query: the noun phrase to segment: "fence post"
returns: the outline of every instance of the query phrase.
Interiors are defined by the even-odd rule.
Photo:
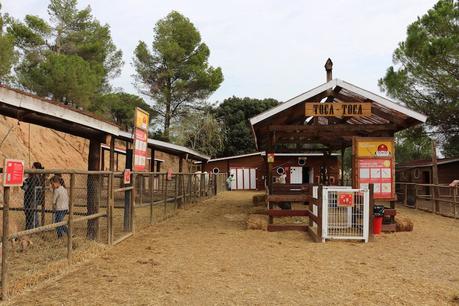
[[[8,296],[7,295],[7,286],[8,278],[7,280],[8,264],[8,260],[7,260],[9,244],[8,245],[9,227],[9,207],[10,191],[10,187],[4,187],[3,212],[3,220],[2,251],[2,269],[1,274],[2,296],[2,300],[7,300]]]
[[[75,174],[72,173],[70,177],[70,182],[69,203],[69,207],[68,230],[67,234],[68,238],[67,243],[67,250],[68,254],[67,255],[69,263],[70,263],[72,259],[73,245],[73,219],[74,201],[74,197],[75,191],[74,193],[75,185]]]
[[[178,205],[178,188],[179,176],[177,173],[175,176],[175,187],[174,185],[175,189],[174,199],[175,201],[174,213],[175,215]]]
[[[417,184],[415,184],[414,187],[415,192],[414,207],[415,209],[419,208],[417,207],[418,191]]]
[[[113,186],[114,172],[110,173],[108,177],[107,196],[106,206],[107,220],[107,244],[112,245],[113,241],[113,230],[112,226],[113,218],[113,210],[112,206],[114,194],[113,191]]]
[[[408,184],[403,185],[405,186],[404,189],[404,206],[408,206],[408,200],[407,202],[408,192]]]
[[[140,192],[139,199],[139,203],[141,207],[143,204],[143,196],[144,178],[143,174],[139,174],[140,179],[139,184],[139,194]]]
[[[454,218],[458,218],[457,213],[457,195],[458,187],[452,187],[453,189],[453,214]]]
[[[318,216],[317,233],[318,239],[319,241],[323,241],[322,235],[323,229],[322,214],[323,216],[323,189],[321,184],[318,188],[318,213],[317,218]]]
[[[369,228],[369,236],[368,241],[374,241],[374,231],[373,227],[374,211],[373,213],[374,207],[374,186],[373,184],[369,184]]]
[[[136,179],[137,175],[138,174],[134,173],[132,175],[132,184],[133,188],[131,191],[131,203],[130,207],[131,211],[130,221],[131,227],[131,232],[134,233],[135,231],[135,206],[136,190],[135,185],[136,187]]]
[[[150,224],[153,224],[153,212],[154,194],[154,174],[151,174],[150,177]]]
[[[103,174],[100,174],[99,179],[99,185],[97,198],[95,210],[97,214],[98,213],[100,212],[101,197],[103,188],[103,182],[104,178]],[[99,217],[96,219],[97,221],[95,225],[96,227],[96,241],[100,241],[100,217]]]
[[[163,191],[164,189],[164,219],[166,219],[167,213],[167,201],[168,197],[167,178],[167,174],[164,174],[164,178],[163,180],[164,186]]]

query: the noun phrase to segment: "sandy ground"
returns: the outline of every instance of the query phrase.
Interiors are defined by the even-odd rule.
[[[374,243],[330,242],[323,244],[313,243],[306,234],[295,232],[270,233],[245,229],[246,214],[250,210],[252,193],[226,192],[186,210],[165,222],[139,231],[134,238],[128,239],[58,280],[51,280],[12,299],[9,304],[18,305],[165,305],[173,304],[190,305],[312,305],[346,304],[351,305],[373,305],[403,304],[442,305],[459,303],[455,298],[459,300],[459,221],[422,212],[401,208],[400,213],[414,220],[414,232],[380,235]]]

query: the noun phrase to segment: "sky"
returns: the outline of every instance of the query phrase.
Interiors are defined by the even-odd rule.
[[[209,102],[220,102],[226,98],[233,96],[259,98],[274,98],[285,101],[325,82],[326,78],[324,67],[325,61],[330,57],[334,63],[333,77],[344,80],[379,94],[378,81],[392,63],[392,55],[398,44],[405,39],[407,26],[434,6],[435,0],[306,0],[302,1],[248,0],[221,1],[211,0],[169,0],[165,1],[149,0],[79,0],[79,7],[91,6],[94,15],[100,22],[109,24],[114,42],[123,52],[124,64],[121,75],[112,81],[113,87],[135,94],[139,94],[133,83],[134,70],[132,66],[133,50],[141,39],[151,46],[154,24],[173,10],[179,11],[190,19],[201,33],[202,40],[209,46],[211,52],[209,63],[215,67],[221,67],[225,78],[220,88],[209,98]],[[1,0],[2,11],[22,20],[26,14],[38,15],[47,19],[47,0]]]

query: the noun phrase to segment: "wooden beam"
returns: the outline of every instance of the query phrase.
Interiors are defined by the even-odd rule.
[[[338,124],[334,125],[320,125],[316,126],[306,125],[269,125],[269,131],[276,132],[318,132],[323,133],[330,132],[336,134],[340,137],[340,132],[348,134],[349,133],[360,131],[370,132],[379,131],[395,130],[396,126],[393,124]]]

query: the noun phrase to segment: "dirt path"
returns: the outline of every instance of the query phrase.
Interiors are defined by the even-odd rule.
[[[16,305],[36,304],[45,305],[156,305],[180,304],[185,305],[244,304],[257,305],[404,304],[428,304],[432,305],[453,304],[454,297],[459,295],[459,221],[401,208],[402,213],[415,221],[415,232],[382,235],[373,243],[328,242],[324,244],[312,243],[306,234],[293,232],[275,233],[245,230],[246,212],[250,209],[252,193],[224,193],[179,214],[165,223],[153,226],[108,251],[105,255],[90,262],[60,280],[52,282],[14,298],[10,303]]]

